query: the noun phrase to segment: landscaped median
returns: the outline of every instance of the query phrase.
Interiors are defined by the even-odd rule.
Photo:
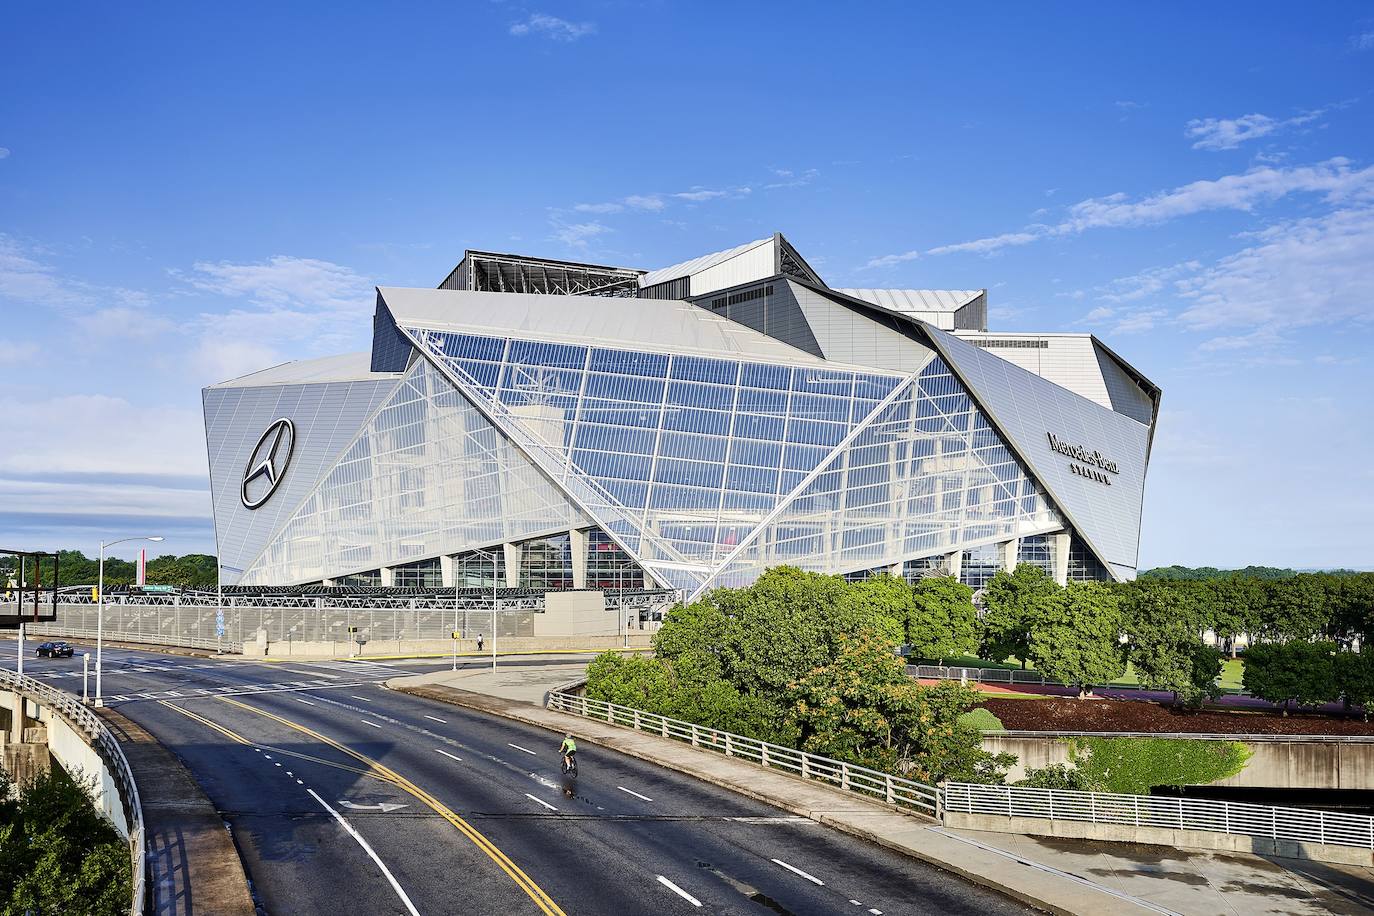
[[[1046,911],[1059,914],[1154,913],[1158,911],[1049,868],[1029,868],[994,851],[980,848],[940,830],[934,818],[918,813],[923,806],[911,805],[906,813],[876,797],[864,797],[723,753],[724,738],[709,743],[722,747],[720,751],[544,707],[433,683],[431,675],[396,678],[386,682],[389,688],[562,733],[572,733],[585,744],[605,747],[711,783],[909,856]],[[829,761],[828,769],[837,770],[838,761]]]

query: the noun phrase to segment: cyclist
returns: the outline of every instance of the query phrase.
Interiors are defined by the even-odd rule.
[[[574,755],[576,754],[576,745],[572,735],[567,734],[560,748],[560,752],[563,756],[563,764],[564,772],[568,772],[575,769]]]

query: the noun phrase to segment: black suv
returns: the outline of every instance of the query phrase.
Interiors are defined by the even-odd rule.
[[[63,642],[44,642],[37,646],[35,650],[35,656],[42,657],[56,658],[65,657],[70,658],[74,656],[74,647],[67,643]]]

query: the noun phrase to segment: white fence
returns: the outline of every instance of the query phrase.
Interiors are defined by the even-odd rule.
[[[89,745],[95,750],[107,767],[119,792],[129,830],[132,887],[131,916],[143,916],[146,891],[146,863],[145,834],[140,797],[132,772],[118,742],[96,715],[72,694],[54,688],[49,685],[0,668],[0,687],[14,691],[52,710],[85,736]]]
[[[1112,794],[960,783],[947,783],[942,786],[944,809],[949,812],[1078,821],[1128,826],[1205,831],[1286,841],[1345,846],[1374,850],[1374,817],[1301,808],[1267,806],[1201,799]]]
[[[548,693],[547,708],[675,740],[823,782],[832,787],[873,798],[905,810],[943,820],[945,813],[983,814],[1202,831],[1374,850],[1374,817],[1299,808],[1277,807],[1201,799],[1128,795],[951,782],[933,786],[828,758],[560,690]]]
[[[1074,686],[1058,679],[1048,677],[1035,670],[922,665],[910,665],[906,666],[908,674],[918,678],[968,681],[997,684],[1045,686]],[[1108,683],[1090,685],[1095,688],[1114,686]]]
[[[843,791],[863,795],[939,819],[939,791],[936,787],[853,764],[686,722],[590,698],[554,691],[548,695],[548,708],[650,733],[753,762],[765,767],[785,770],[806,779],[818,780]]]
[[[1369,744],[1374,743],[1374,735],[1319,735],[1297,734],[1244,734],[1129,732],[1098,732],[1047,730],[985,730],[984,736],[994,738],[1048,738],[1061,739],[1084,738],[1126,738],[1175,739],[1209,741],[1235,741],[1253,743],[1288,743]]]

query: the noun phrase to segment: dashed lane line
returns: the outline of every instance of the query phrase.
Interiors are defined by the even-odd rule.
[[[447,724],[447,720],[426,714],[423,717],[442,724]]]
[[[462,758],[455,755],[440,748],[433,749],[438,753],[455,761],[462,762]]]
[[[772,858],[771,861],[780,866],[794,873],[819,886],[824,886],[825,882],[815,876],[808,873],[777,858]]]
[[[652,802],[652,799],[639,793],[622,786],[616,786],[619,790],[646,802]]]
[[[657,880],[669,889],[687,901],[695,907],[700,908],[702,905],[699,900],[678,886],[664,876],[658,874]]]
[[[400,898],[411,916],[419,916],[418,911],[386,865],[362,836],[334,809],[327,803],[312,789],[306,790],[358,843],[379,868]]]
[[[535,756],[537,756],[536,752],[529,749],[513,743],[508,742],[508,746],[528,754]]]
[[[361,722],[375,728],[381,729],[383,727],[379,724],[366,719],[360,719]]]
[[[554,811],[559,811],[556,807],[528,793],[525,793],[525,797],[529,798],[549,810]]]

